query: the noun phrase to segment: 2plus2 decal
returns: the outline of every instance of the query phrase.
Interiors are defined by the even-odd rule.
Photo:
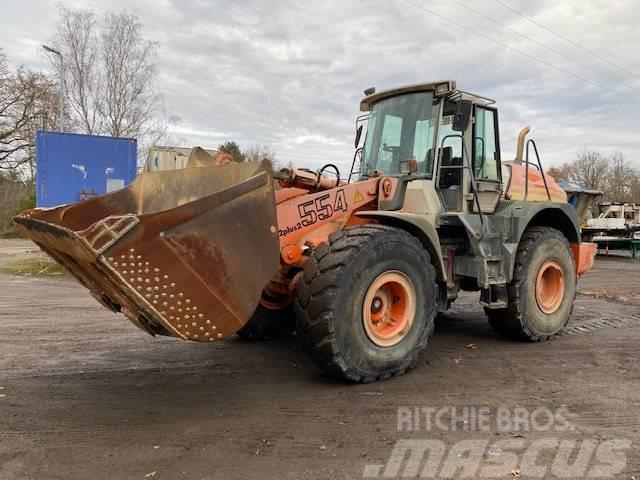
[[[312,199],[298,205],[298,210],[301,220],[302,225],[306,227],[315,224],[318,220],[322,221],[330,218],[337,212],[347,212],[348,208],[343,188],[336,191],[335,200],[332,201],[330,192]]]

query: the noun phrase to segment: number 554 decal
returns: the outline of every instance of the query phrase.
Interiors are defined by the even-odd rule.
[[[288,193],[285,189],[275,196],[285,197],[276,204],[279,237],[281,246],[290,245],[303,245],[307,240],[316,241],[341,228],[349,221],[351,213],[358,209],[376,208],[374,203],[377,199],[379,178],[371,178],[357,183],[341,185],[337,188],[313,193],[305,193],[294,190]],[[295,194],[290,198],[289,193]]]
[[[304,202],[298,205],[298,211],[302,226],[306,227],[314,224],[318,221],[326,220],[333,216],[337,212],[347,212],[348,208],[345,194],[343,189],[338,189],[335,193],[335,197],[333,200],[330,192]]]

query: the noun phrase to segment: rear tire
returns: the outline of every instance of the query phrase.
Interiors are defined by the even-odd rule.
[[[576,293],[576,274],[572,254],[567,240],[558,230],[548,227],[533,227],[526,230],[521,240],[516,257],[513,280],[508,286],[508,307],[504,309],[485,309],[490,324],[496,331],[509,338],[534,342],[548,340],[560,332],[566,325],[571,314]]]
[[[251,318],[237,333],[241,337],[246,340],[253,341],[266,340],[282,338],[292,335],[295,331],[295,319],[292,304],[278,310],[269,309],[259,304]]]
[[[330,235],[329,243],[320,245],[305,265],[304,276],[297,286],[297,297],[294,303],[297,333],[305,349],[316,364],[336,377],[354,382],[370,382],[402,374],[415,365],[433,331],[437,297],[435,274],[429,255],[417,239],[405,231],[381,225],[372,224],[343,230]]]

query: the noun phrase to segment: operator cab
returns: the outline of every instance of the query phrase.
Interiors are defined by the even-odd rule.
[[[494,211],[502,191],[501,168],[497,109],[491,106],[494,100],[458,90],[454,81],[446,81],[413,85],[370,94],[361,101],[361,110],[369,113],[367,133],[361,155],[360,176],[365,178],[372,176],[387,176],[408,177],[412,180],[432,181],[439,197],[442,210],[453,213],[481,211],[485,213]]]

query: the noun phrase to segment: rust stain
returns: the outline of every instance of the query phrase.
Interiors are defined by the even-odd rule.
[[[162,334],[198,341],[215,341],[232,335],[246,323],[258,304],[263,288],[277,272],[279,264],[279,236],[271,228],[277,224],[272,178],[268,164],[263,162],[189,168],[175,171],[143,173],[125,189],[77,204],[50,209],[33,209],[16,216],[15,222],[22,235],[33,240],[65,267],[107,308],[124,313],[135,325],[153,335]]]

